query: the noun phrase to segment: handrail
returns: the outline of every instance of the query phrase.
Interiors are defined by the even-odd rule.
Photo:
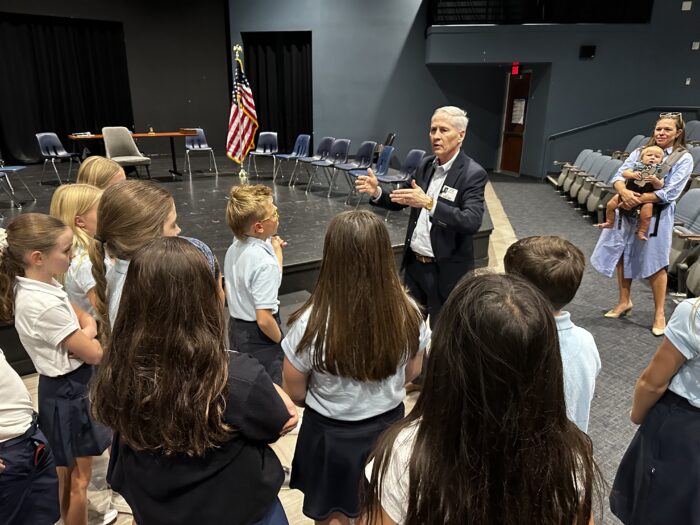
[[[567,130],[555,133],[548,136],[545,142],[545,147],[542,159],[540,172],[543,179],[546,177],[545,164],[547,161],[551,142],[555,139],[565,136],[571,135],[582,131],[628,118],[648,112],[654,111],[673,112],[686,112],[693,111],[700,112],[700,106],[676,106],[672,107],[666,106],[654,106],[623,114]]]

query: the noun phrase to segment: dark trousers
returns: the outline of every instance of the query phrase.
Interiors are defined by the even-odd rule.
[[[29,430],[23,435],[0,444],[0,457],[5,465],[5,470],[0,475],[0,522],[4,525],[37,524],[55,523],[60,517],[58,494],[58,481],[53,456],[43,433],[37,428],[36,415]]]
[[[438,272],[436,263],[422,263],[417,260],[412,252],[409,251],[405,267],[404,276],[404,282],[414,300],[425,309],[426,313],[430,316],[430,323],[431,329],[434,329],[442,308],[447,298],[440,296],[438,284]]]
[[[256,321],[247,321],[231,318],[229,326],[229,341],[232,349],[239,352],[249,354],[256,358],[265,369],[272,379],[275,384],[282,385],[282,364],[284,355],[280,343],[276,343],[269,338],[259,327]],[[274,316],[281,331],[281,324],[278,312]]]

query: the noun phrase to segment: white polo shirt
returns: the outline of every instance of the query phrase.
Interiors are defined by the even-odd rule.
[[[34,410],[30,395],[26,387],[17,373],[8,363],[2,350],[0,348],[0,443],[19,436],[25,433],[31,424]]]
[[[21,342],[39,373],[51,377],[63,375],[75,370],[83,364],[81,360],[69,357],[68,352],[61,343],[67,337],[80,328],[77,316],[62,286],[54,280],[49,284],[23,277],[16,277],[15,294],[15,325]]]
[[[74,255],[69,268],[65,275],[64,284],[64,288],[71,302],[94,317],[96,313],[86,294],[97,285],[92,275],[92,265],[88,253],[80,247],[74,251]]]
[[[113,327],[117,316],[123,288],[129,265],[129,260],[115,259],[113,265],[107,269],[106,277],[107,285],[107,294],[109,306],[109,315],[110,327]]]
[[[278,296],[278,290],[281,284],[282,272],[272,246],[269,240],[265,241],[252,237],[248,237],[243,241],[234,239],[225,256],[224,267],[225,289],[230,315],[236,319],[247,321],[256,321],[256,310],[268,309],[277,314],[279,305]]]

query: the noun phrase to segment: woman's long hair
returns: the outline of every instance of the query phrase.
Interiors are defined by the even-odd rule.
[[[76,225],[75,220],[76,216],[85,214],[97,205],[102,194],[102,190],[89,184],[70,184],[61,186],[55,190],[51,200],[50,209],[50,215],[63,221],[73,232],[73,246],[74,254],[79,249],[84,252],[82,257],[88,257],[91,252],[95,250],[95,242],[93,237],[83,228]],[[56,276],[59,282],[64,283],[64,275]],[[77,260],[78,266],[85,261]]]
[[[231,430],[222,420],[226,405],[228,365],[226,321],[222,305],[217,296],[217,284],[203,255],[187,240],[176,238],[159,238],[144,246],[131,260],[117,316],[110,341],[91,387],[92,409],[96,419],[119,433],[124,441],[133,449],[193,455],[201,455],[209,448],[217,446],[229,439]]]
[[[27,254],[36,251],[47,253],[55,247],[59,236],[66,232],[66,226],[60,219],[39,213],[25,213],[13,218],[6,228],[6,239],[7,245],[0,253],[0,320],[6,323],[12,323],[14,318],[14,294],[15,278],[19,276],[23,277],[27,262],[25,258]]]
[[[168,191],[152,182],[136,181],[124,181],[105,189],[99,203],[95,248],[90,255],[93,276],[96,282],[95,290],[96,312],[99,322],[101,345],[106,346],[110,331],[110,322],[108,313],[109,303],[107,291],[105,256],[126,260],[130,260],[137,250],[151,240],[161,236],[168,216],[174,205],[174,200]]]
[[[289,325],[297,321],[303,313],[310,309],[308,324],[296,351],[300,353],[312,345],[315,349],[313,364],[314,370],[361,381],[380,381],[393,375],[401,363],[406,361],[418,351],[421,315],[401,285],[387,228],[374,213],[362,210],[345,212],[335,216],[330,223],[325,237],[322,262],[316,287],[307,302],[290,317]]]
[[[550,305],[541,293],[523,279],[510,275],[469,275],[461,281],[447,300],[434,333],[424,384],[415,408],[408,417],[390,428],[381,438],[373,454],[374,463],[365,505],[372,524],[381,510],[382,484],[395,440],[402,429],[417,425],[408,471],[409,485],[406,525],[477,524],[587,524],[591,514],[593,493],[600,477],[592,456],[590,439],[567,419],[557,330]]]

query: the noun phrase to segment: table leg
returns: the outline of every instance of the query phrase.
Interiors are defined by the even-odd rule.
[[[170,145],[172,161],[172,169],[168,171],[172,174],[173,178],[175,178],[175,175],[182,176],[182,173],[178,171],[176,160],[176,157],[174,145],[174,137],[169,137],[170,141]]]

